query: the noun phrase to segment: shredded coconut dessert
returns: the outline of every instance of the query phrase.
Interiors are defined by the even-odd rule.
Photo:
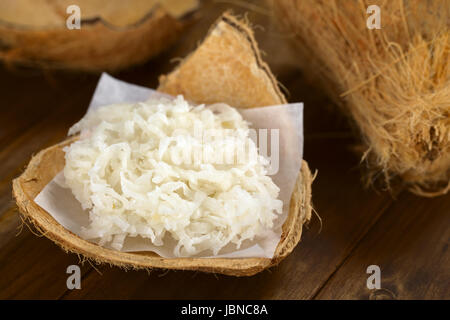
[[[179,96],[174,99],[163,98],[150,100],[144,103],[110,105],[90,112],[69,130],[70,134],[81,132],[80,139],[64,149],[66,162],[64,172],[66,183],[83,208],[89,211],[90,225],[82,230],[85,239],[100,239],[99,245],[109,244],[120,251],[126,237],[141,237],[150,239],[154,245],[162,246],[166,237],[172,237],[177,243],[173,255],[180,257],[192,256],[209,250],[216,256],[223,247],[232,244],[238,250],[244,241],[262,237],[270,231],[276,218],[282,211],[283,202],[278,199],[279,189],[267,174],[268,160],[258,154],[258,150],[250,136],[248,124],[234,108],[224,104],[193,106]]]

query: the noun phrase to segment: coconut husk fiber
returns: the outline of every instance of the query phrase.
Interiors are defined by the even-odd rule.
[[[126,268],[145,269],[161,268],[165,269],[194,270],[238,276],[250,276],[277,264],[291,252],[300,240],[303,224],[311,219],[311,186],[313,178],[306,162],[303,162],[290,203],[289,214],[283,226],[281,239],[277,247],[273,258],[181,258],[171,259],[163,258],[152,252],[127,253],[107,249],[84,240],[68,231],[59,224],[44,210],[35,203],[34,199],[55,175],[63,169],[65,162],[63,148],[78,138],[74,137],[41,151],[33,157],[22,175],[13,181],[13,194],[22,215],[44,235],[67,251],[74,252],[97,262],[106,263]],[[277,84],[267,65],[262,61],[252,31],[245,23],[226,13],[214,24],[203,43],[171,73],[161,79],[160,91],[170,93],[182,93],[194,101],[200,103],[219,101],[243,107],[253,107],[285,103],[285,99],[278,89]],[[232,88],[240,88],[235,93]],[[221,63],[218,67],[217,58]]]
[[[0,59],[9,64],[29,65],[45,68],[69,69],[96,72],[103,71],[114,71],[147,61],[174,43],[193,15],[189,14],[198,7],[198,0],[133,0],[129,1],[115,0],[1,0],[0,5]],[[65,22],[71,14],[66,12],[68,5],[79,5],[81,13],[81,29],[68,30]]]
[[[433,196],[448,193],[450,186],[450,76],[449,60],[450,40],[450,1],[402,0],[383,1],[377,0],[370,1],[304,0],[278,0],[272,2],[276,17],[285,28],[296,44],[299,64],[306,74],[317,76],[324,88],[353,120],[361,133],[366,147],[363,157],[371,169],[367,181],[373,181],[380,177],[389,185],[390,181],[402,179],[412,191],[423,196]],[[366,21],[370,15],[366,12],[368,5],[379,5],[381,14],[381,29],[368,30]]]

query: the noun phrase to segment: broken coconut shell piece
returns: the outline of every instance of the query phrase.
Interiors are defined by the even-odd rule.
[[[75,137],[39,152],[31,161],[23,174],[13,181],[13,192],[20,210],[24,217],[46,236],[67,251],[74,252],[95,261],[127,268],[144,269],[158,268],[184,270],[193,270],[239,276],[250,276],[277,264],[291,252],[300,240],[303,224],[311,218],[311,185],[313,178],[306,162],[303,162],[290,203],[289,213],[282,229],[282,235],[273,258],[163,258],[152,252],[123,252],[107,249],[82,239],[61,226],[44,210],[37,205],[33,200],[48,183],[63,169],[65,162],[63,148],[75,141]],[[277,87],[276,81],[265,64],[261,61],[253,34],[247,25],[228,14],[224,14],[212,28],[204,41],[175,71],[163,78],[159,91],[176,94],[181,93],[196,102],[203,103],[218,101],[242,107],[254,107],[284,103],[285,99]],[[200,54],[203,59],[198,70],[204,72],[194,72],[197,68],[191,63],[197,60]],[[248,88],[248,94],[243,90],[238,90],[234,95],[231,88]],[[216,60],[212,59],[220,51],[220,69]],[[228,95],[223,95],[223,90],[227,90]],[[227,70],[226,75],[220,70]],[[186,71],[186,67],[193,71]],[[207,88],[202,90],[197,88]],[[253,90],[258,90],[258,94]]]
[[[103,71],[114,71],[147,61],[174,43],[199,6],[198,0],[134,0],[128,1],[110,0],[3,0],[0,3],[0,59],[6,63],[47,68],[69,69],[96,72]],[[66,22],[73,12],[66,9],[71,5],[77,5],[80,9],[80,29],[68,29]]]

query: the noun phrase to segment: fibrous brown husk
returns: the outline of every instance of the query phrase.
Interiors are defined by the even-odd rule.
[[[80,238],[62,227],[44,210],[37,205],[33,200],[45,186],[65,166],[63,147],[73,142],[74,138],[39,152],[31,161],[23,174],[13,181],[13,192],[19,208],[23,215],[42,231],[44,235],[68,251],[74,252],[99,262],[104,262],[123,267],[152,269],[157,268],[188,270],[195,270],[239,276],[249,276],[277,264],[291,252],[300,240],[303,224],[311,218],[311,186],[313,178],[306,162],[303,162],[291,200],[288,217],[283,226],[281,239],[273,258],[242,258],[224,259],[189,258],[171,259],[163,258],[152,252],[129,253],[111,250],[98,246]],[[182,93],[195,102],[204,103],[211,101],[219,101],[244,107],[253,107],[285,103],[285,99],[278,90],[276,82],[266,64],[260,60],[258,49],[252,32],[245,23],[226,13],[218,21],[210,31],[204,42],[174,71],[162,79],[160,91],[171,93]],[[240,85],[244,88],[249,88],[249,94],[238,90],[234,96],[231,90],[226,97],[221,90],[229,90]],[[217,67],[214,57],[220,53],[221,69]],[[221,73],[222,68],[228,70],[227,74]],[[196,63],[198,57],[202,57],[202,62]],[[200,87],[205,90],[195,90]]]
[[[198,5],[198,0],[133,0],[129,1],[115,0],[1,0],[0,5],[0,59],[6,63],[36,66],[47,68],[70,69],[96,72],[105,70],[113,71],[144,62],[174,43],[191,16]],[[66,20],[71,15],[65,11],[69,5],[79,5],[81,13],[81,29],[68,30]]]
[[[450,1],[402,0],[385,1],[289,0],[271,1],[278,20],[289,30],[298,48],[298,61],[307,74],[317,74],[324,87],[353,119],[361,131],[367,147],[363,159],[367,159],[372,169],[369,181],[381,172],[387,183],[394,177],[399,176],[418,194],[432,196],[447,193],[450,187],[450,72],[449,61],[450,39]],[[381,14],[381,29],[367,29],[366,22],[369,16],[366,11],[369,5],[379,5]]]

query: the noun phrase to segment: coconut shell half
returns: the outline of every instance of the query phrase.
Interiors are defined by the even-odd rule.
[[[175,42],[183,28],[192,17],[192,13],[198,6],[198,0],[134,0],[128,1],[112,0],[3,0],[0,3],[0,60],[9,63],[47,68],[68,69],[96,72],[101,71],[114,71],[143,62],[156,55]],[[80,29],[67,29],[66,22],[74,12],[66,9],[71,5],[78,5],[80,9]]]
[[[82,239],[64,228],[54,220],[52,216],[32,201],[65,165],[63,148],[73,142],[76,137],[41,151],[33,157],[24,173],[13,181],[13,193],[21,213],[47,237],[67,251],[74,252],[97,262],[108,263],[126,268],[149,269],[156,268],[203,271],[238,276],[250,276],[278,263],[292,251],[300,239],[303,224],[311,218],[311,185],[313,178],[306,162],[303,162],[291,200],[289,214],[284,224],[281,238],[273,258],[163,258],[152,252],[121,252],[107,249]],[[279,90],[275,80],[266,64],[261,61],[253,34],[246,24],[226,13],[215,24],[204,41],[177,69],[167,76],[161,78],[160,91],[175,94],[183,93],[189,99],[199,103],[219,101],[241,107],[252,107],[284,103],[285,99]],[[247,88],[247,94],[243,88]]]

